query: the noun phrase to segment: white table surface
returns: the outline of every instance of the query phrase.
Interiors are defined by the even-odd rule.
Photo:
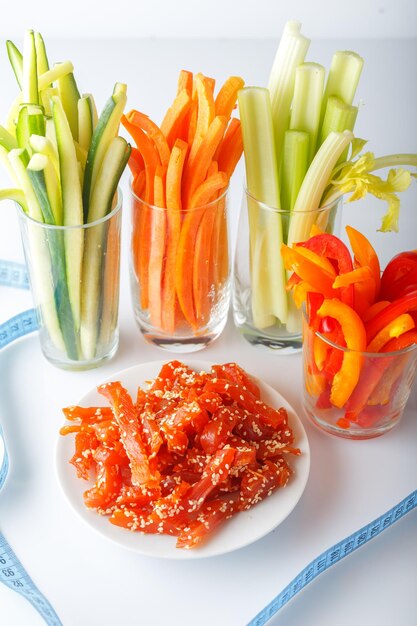
[[[195,357],[214,362],[234,360],[276,388],[289,400],[303,420],[309,437],[312,459],[310,478],[297,508],[275,531],[250,546],[224,556],[198,561],[165,561],[140,556],[107,541],[82,522],[70,508],[57,483],[54,467],[55,447],[62,419],[61,408],[77,401],[86,391],[117,371],[141,362],[173,357],[145,343],[133,321],[127,278],[128,211],[124,218],[119,350],[113,360],[99,369],[81,373],[69,373],[52,367],[41,356],[36,335],[25,338],[0,352],[0,417],[8,442],[12,463],[10,475],[0,497],[0,528],[41,590],[46,594],[66,626],[107,626],[128,621],[134,625],[243,626],[318,554],[390,508],[417,487],[417,393],[414,389],[400,426],[379,439],[354,442],[335,438],[318,431],[304,419],[301,404],[301,356],[282,357],[250,347],[229,322],[220,339]],[[129,108],[139,108],[159,122],[174,93],[178,71],[183,67],[213,75],[219,82],[231,74],[241,74],[248,84],[266,84],[276,41],[173,41],[78,42],[61,40],[48,44],[51,59],[72,58],[81,90],[94,92],[101,106],[117,80],[129,83]],[[417,519],[415,510],[374,540],[324,574],[269,622],[276,625],[347,626],[356,623],[383,626],[415,624],[417,605]],[[308,58],[329,65],[331,54],[336,49],[353,48],[365,57],[365,68],[357,95],[364,101],[357,124],[357,134],[370,140],[369,147],[379,154],[417,151],[416,88],[417,39],[401,41],[313,41]],[[384,262],[401,249],[417,248],[417,197],[415,185],[403,195],[399,235],[384,235],[376,232],[382,212],[381,203],[368,200],[344,208],[344,221],[368,233]],[[24,599],[0,584],[0,621],[15,626],[37,626],[44,622]],[[2,204],[0,216],[0,259],[23,260],[13,205]],[[0,322],[31,306],[30,293],[0,287]],[[240,165],[232,185],[231,237],[235,235],[243,169]],[[0,116],[4,120],[9,99],[16,92],[10,72],[4,71]]]

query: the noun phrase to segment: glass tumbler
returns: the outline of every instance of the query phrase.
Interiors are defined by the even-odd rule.
[[[395,352],[373,353],[355,351],[335,344],[309,326],[306,315],[303,315],[303,396],[304,410],[311,421],[320,428],[332,434],[351,439],[366,439],[379,436],[389,431],[399,423],[416,377],[417,367],[417,344]],[[353,390],[342,404],[340,395],[336,390],[340,383],[345,384],[342,376],[350,376],[353,371],[359,372],[354,383],[345,380]],[[349,367],[344,372],[340,371],[345,359]]]
[[[132,231],[130,263],[131,292],[135,319],[145,339],[160,348],[180,353],[191,352],[204,348],[221,333],[226,323],[231,291],[230,280],[229,243],[227,218],[228,200],[228,188],[220,196],[208,204],[187,210],[161,208],[147,203],[131,190]]]
[[[38,222],[30,217],[17,205],[21,235],[33,299],[37,315],[41,348],[44,355],[55,366],[70,370],[81,370],[96,367],[113,356],[118,347],[118,320],[121,217],[122,209],[122,196],[119,190],[117,205],[108,215],[96,221],[78,226],[59,226]]]
[[[294,304],[292,294],[286,291],[285,285],[290,275],[285,270],[280,252],[282,242],[290,245],[308,239],[314,225],[326,232],[336,234],[340,231],[342,200],[316,210],[292,212],[288,210],[275,208],[259,201],[244,188],[236,245],[233,282],[233,309],[235,325],[249,343],[274,350],[283,355],[300,352],[302,347],[302,319],[301,312]]]

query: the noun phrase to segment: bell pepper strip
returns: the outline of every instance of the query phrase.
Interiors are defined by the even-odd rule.
[[[411,346],[417,343],[417,330],[412,329],[396,338],[392,339],[384,345],[381,351],[384,352],[394,352],[402,350]]]
[[[173,103],[167,111],[161,124],[161,131],[165,137],[169,148],[171,149],[175,145],[175,141],[182,140],[186,142],[188,138],[183,129],[184,123],[188,113],[189,113],[192,101],[192,97],[186,88],[180,90],[175,98]]]
[[[367,238],[357,230],[350,226],[346,226],[346,231],[354,255],[355,263],[355,267],[369,267],[373,276],[375,287],[375,291],[373,296],[373,300],[378,297],[381,280],[381,271],[378,257],[373,247]]]
[[[404,313],[410,313],[417,310],[417,290],[409,293],[408,294],[397,299],[386,307],[372,318],[366,325],[367,343],[370,343],[375,336],[386,326],[400,315]]]
[[[362,316],[362,318],[365,323],[369,321],[377,314],[384,309],[390,304],[390,301],[382,300],[378,301],[373,304],[366,310]]]
[[[137,412],[134,406],[131,398],[127,391],[123,387],[120,382],[114,382],[101,385],[97,388],[98,392],[106,397],[110,402],[114,412],[115,418],[119,426],[121,434],[121,440],[125,448],[128,457],[130,461],[130,466],[132,474],[132,484],[136,486],[142,485],[151,487],[159,482],[159,472],[152,473],[149,464],[149,460],[145,446],[139,432],[139,426]]]
[[[329,272],[318,264],[302,255],[297,249],[291,248],[285,244],[281,244],[281,253],[286,269],[294,271],[302,280],[308,283],[318,292],[329,298],[336,295],[336,293],[333,288],[334,274]]]
[[[319,329],[321,318],[316,314],[322,304],[325,297],[320,293],[311,292],[307,294],[306,304],[306,308],[308,323],[309,326],[315,331]]]
[[[350,421],[356,422],[359,415],[367,404],[370,397],[379,384],[383,376],[391,361],[389,357],[377,357],[372,359],[368,358],[364,367],[359,381],[356,387],[346,405],[345,418]]]
[[[351,395],[359,379],[363,361],[363,357],[361,353],[366,349],[366,334],[364,326],[360,318],[354,310],[347,304],[337,299],[325,300],[318,311],[319,316],[323,317],[327,316],[332,317],[340,324],[346,344],[347,350],[343,352],[342,364],[339,370],[335,375],[333,379],[330,398],[333,405],[342,408]]]
[[[162,166],[157,166],[154,177],[154,206],[162,209],[153,208],[150,217],[151,225],[150,232],[148,272],[150,279],[148,282],[148,304],[150,320],[153,325],[158,328],[162,326],[162,294],[161,296],[164,265],[166,234],[165,187],[166,169]]]
[[[343,274],[339,274],[335,279],[333,284],[333,288],[336,289],[360,282],[368,281],[373,276],[371,268],[368,266],[361,266],[349,272]]]
[[[306,258],[310,260],[330,274],[336,278],[336,272],[334,266],[330,260],[325,257],[321,256],[308,248],[304,247],[300,244],[296,244],[295,249],[297,253]]]
[[[335,261],[338,267],[339,273],[346,273],[353,270],[352,260],[347,246],[338,238],[332,234],[323,233],[312,237],[306,241],[298,244],[300,246],[308,249],[323,257]],[[351,306],[353,305],[354,293],[352,284],[340,289],[340,299],[345,303]]]
[[[390,260],[383,272],[381,279],[381,297],[391,301],[404,295],[404,290],[411,284],[417,284],[417,250],[412,250],[399,253]]]
[[[367,347],[367,352],[380,352],[384,345],[392,338],[397,338],[406,332],[414,328],[415,326],[413,318],[409,314],[405,313],[400,315],[389,323],[381,330],[377,333]]]

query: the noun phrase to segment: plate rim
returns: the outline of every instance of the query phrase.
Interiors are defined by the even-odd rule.
[[[107,522],[109,533],[106,526],[95,525],[94,520],[107,519],[107,516],[101,516],[84,506],[82,500],[75,502],[72,496],[65,487],[65,479],[72,481],[75,477],[74,485],[87,488],[88,483],[84,483],[73,474],[73,478],[69,478],[64,470],[69,468],[69,458],[63,457],[63,452],[69,441],[73,441],[73,435],[62,436],[58,433],[55,448],[55,475],[59,486],[70,509],[91,529],[109,541],[116,544],[125,549],[147,557],[174,560],[200,559],[226,555],[249,546],[265,537],[278,528],[293,511],[303,496],[309,479],[311,464],[311,450],[307,433],[301,420],[288,400],[275,388],[262,380],[246,369],[245,370],[259,385],[262,393],[273,394],[288,411],[290,422],[296,421],[290,426],[300,431],[303,448],[302,455],[294,458],[299,459],[302,469],[302,474],[295,472],[297,478],[298,494],[290,505],[279,518],[278,522],[255,536],[230,547],[210,550],[210,539],[200,547],[193,550],[183,550],[176,548],[174,542],[172,552],[155,553],[151,550],[144,549],[140,546],[131,545],[111,535],[113,529],[123,531]],[[159,368],[164,364],[172,360],[178,360],[192,368],[206,369],[218,362],[189,358],[176,358],[170,359],[158,359],[136,364],[115,372],[87,391],[79,398],[76,404],[82,406],[89,395],[96,392],[97,386],[115,380],[120,380],[123,384],[123,376],[131,375],[137,370],[142,370],[148,367]],[[149,535],[138,533],[131,533],[119,536],[137,536],[141,538],[149,538],[176,541],[175,537],[156,535]],[[250,519],[256,506],[246,512],[239,512],[239,516],[247,514]],[[273,492],[272,497],[277,496],[283,491],[277,490]],[[238,521],[243,519],[236,515],[231,521]],[[138,386],[147,378],[138,379]],[[217,531],[221,533],[223,526]]]

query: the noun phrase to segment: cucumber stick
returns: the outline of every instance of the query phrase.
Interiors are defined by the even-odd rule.
[[[38,89],[37,59],[34,32],[33,30],[27,30],[24,39],[22,86],[22,98],[24,103],[38,104]]]
[[[39,194],[37,191],[39,187],[37,182],[39,177],[33,176],[34,172],[41,172],[43,178],[45,183],[45,191],[50,209],[47,217],[41,203],[42,212],[46,223],[57,225],[62,225],[63,220],[62,209],[62,199],[60,183],[53,164],[47,155],[40,153],[35,153],[31,158],[28,167],[28,172],[30,176],[39,202]]]
[[[81,324],[80,328],[81,348],[85,359],[90,359],[94,357],[96,350],[99,327],[100,301],[102,292],[103,262],[104,257],[102,249],[107,239],[106,234],[109,227],[109,221],[86,229],[86,234],[83,267],[83,276],[81,306]],[[127,163],[131,150],[129,144],[121,137],[115,137],[111,142],[103,160],[93,191],[88,218],[89,223],[99,220],[111,211],[112,204],[120,177]]]
[[[113,94],[109,99],[106,104],[94,130],[88,154],[86,166],[84,174],[83,194],[84,216],[85,220],[87,220],[92,191],[105,155],[111,141],[118,133],[121,118],[127,99],[125,85],[117,84]]]
[[[0,145],[4,147],[7,151],[9,151],[14,148],[17,148],[18,146],[17,142],[15,138],[7,129],[0,125]]]
[[[45,46],[43,38],[39,32],[34,32],[34,38],[36,51],[37,71],[38,77],[49,70],[49,64],[48,60]]]
[[[80,96],[73,73],[71,72],[59,78],[57,81],[58,94],[61,100],[62,105],[70,127],[72,135],[74,140],[78,141],[78,102]]]
[[[41,135],[45,135],[45,120],[43,112],[43,108],[38,105],[21,105],[16,126],[16,138],[19,147],[27,150],[30,155],[31,153],[30,138],[32,134]]]
[[[58,229],[51,228],[47,233],[46,244],[49,248],[51,271],[52,286],[56,311],[63,339],[68,357],[75,360],[78,358],[77,339],[69,296],[65,262],[65,248],[64,233]],[[54,210],[48,194],[45,172],[46,173],[48,166],[48,159],[45,155],[37,154],[31,158],[27,168],[28,174],[42,211],[45,223],[54,225]]]
[[[78,112],[78,141],[80,146],[88,152],[91,143],[94,127],[93,113],[91,103],[88,97],[84,96],[78,100],[77,106]]]
[[[39,91],[49,87],[53,83],[63,76],[67,74],[72,73],[74,69],[73,65],[70,61],[66,61],[61,63],[57,64],[51,69],[40,75],[38,81],[38,85]]]
[[[27,213],[28,211],[26,201],[26,199],[22,190],[13,188],[9,188],[5,189],[0,189],[0,201],[6,200],[10,200],[20,205],[24,212]]]
[[[23,77],[23,58],[22,54],[14,44],[12,41],[8,40],[6,43],[7,54],[20,89],[22,89]]]
[[[77,159],[71,130],[59,97],[52,97],[53,116],[60,166],[60,175],[62,195],[63,219],[64,226],[78,226],[83,224],[83,210],[81,188],[79,177]],[[76,330],[78,330],[80,322],[80,304],[82,272],[82,263],[84,243],[84,233],[82,228],[70,230],[65,233],[65,248],[66,270],[69,294]]]
[[[30,145],[33,151],[39,153],[43,154],[47,156],[54,168],[56,174],[59,180],[60,175],[58,155],[57,149],[50,139],[46,137],[34,134],[32,134],[30,138]],[[55,223],[61,223],[60,221]]]
[[[29,161],[28,153],[23,149],[20,148],[11,150],[8,154],[9,161],[13,170],[20,187],[26,198],[29,216],[36,221],[43,222],[43,218],[42,211],[30,181],[26,168]]]

